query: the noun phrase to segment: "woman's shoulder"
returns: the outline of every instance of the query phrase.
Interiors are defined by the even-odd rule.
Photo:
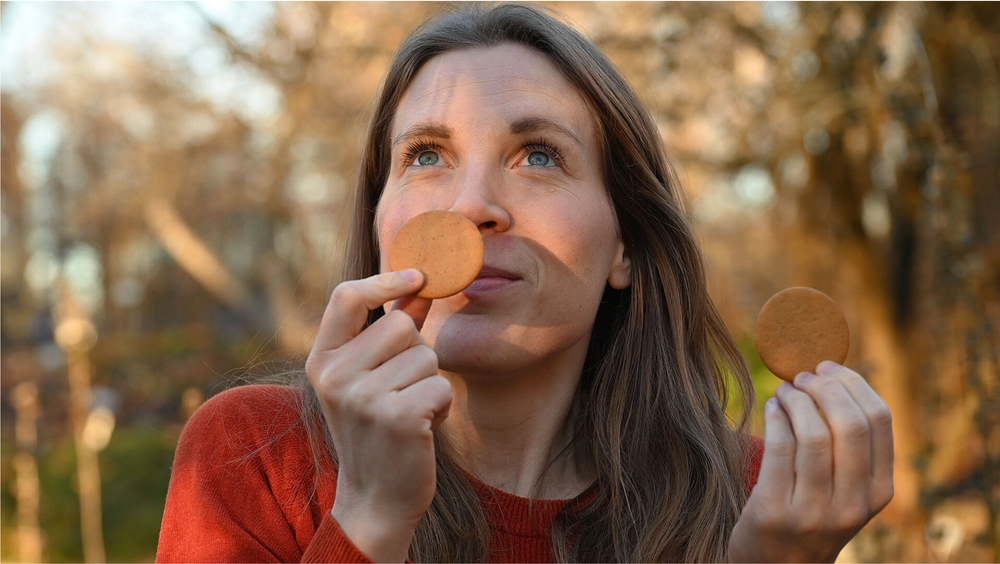
[[[296,387],[271,384],[250,384],[229,388],[211,397],[199,408],[198,412],[241,414],[253,415],[265,411],[273,411],[277,409],[285,408],[291,403],[298,403],[302,396],[302,390]]]
[[[185,426],[180,443],[194,444],[218,452],[228,451],[229,455],[249,454],[271,445],[277,440],[290,435],[298,437],[304,428],[301,416],[303,393],[301,389],[289,386],[255,384],[230,388],[212,397],[196,410]]]
[[[285,417],[297,415],[303,396],[302,390],[297,387],[268,384],[252,384],[230,388],[213,396],[197,409],[191,418],[191,422],[202,420],[254,420],[284,415]]]
[[[303,420],[302,401],[306,396],[301,388],[273,385],[246,385],[225,390],[205,402],[190,418],[183,431],[175,454],[160,540],[159,561],[202,561],[215,562],[236,559],[250,561],[298,561],[332,504],[336,488],[335,473],[324,458],[323,468],[317,467]]]

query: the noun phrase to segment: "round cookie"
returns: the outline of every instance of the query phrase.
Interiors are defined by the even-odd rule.
[[[777,293],[766,302],[760,312],[755,326],[755,340],[757,349],[765,365],[780,378],[791,382],[799,372],[813,372],[821,361],[828,360],[842,364],[846,358],[850,342],[850,335],[846,317],[833,300],[820,291],[805,287],[792,287]]]
[[[433,299],[446,297],[459,293],[473,282],[482,268],[484,257],[484,243],[477,226],[463,215],[447,211],[429,211],[413,217],[395,235],[388,257],[390,269],[396,271],[412,268],[420,269],[425,274],[425,283],[418,293],[417,297]]]

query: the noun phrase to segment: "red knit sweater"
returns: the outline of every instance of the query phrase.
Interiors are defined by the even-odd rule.
[[[336,475],[330,459],[324,460],[317,479],[316,466],[296,409],[298,391],[293,388],[257,385],[234,388],[212,398],[194,414],[183,431],[176,453],[159,540],[157,562],[372,562],[348,539],[330,513],[336,489]],[[550,535],[553,518],[570,500],[535,500],[529,519],[528,500],[491,487],[470,477],[482,500],[491,531],[491,560],[495,562],[551,562]],[[759,467],[759,455],[749,472],[750,488],[755,483]]]

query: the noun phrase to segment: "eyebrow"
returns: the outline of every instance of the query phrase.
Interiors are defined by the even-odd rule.
[[[551,119],[543,116],[528,116],[516,120],[510,124],[510,133],[517,135],[524,135],[547,130],[551,130],[561,134],[575,141],[581,148],[585,145],[574,132]],[[431,137],[445,139],[451,138],[451,130],[446,125],[435,123],[417,124],[401,133],[393,140],[392,147],[395,147],[405,140],[420,137]]]
[[[540,116],[529,116],[514,121],[510,126],[510,130],[512,134],[522,135],[547,130],[553,130],[575,141],[581,148],[585,145],[573,131],[546,117]]]
[[[395,147],[405,140],[420,137],[432,137],[446,139],[451,138],[451,130],[446,126],[440,124],[430,123],[418,124],[404,131],[394,139],[392,146]]]

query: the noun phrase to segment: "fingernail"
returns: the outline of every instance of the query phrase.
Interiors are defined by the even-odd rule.
[[[407,282],[410,284],[414,284],[419,281],[419,282],[423,282],[424,278],[424,274],[420,270],[416,269],[409,269],[399,272],[400,276]]]
[[[764,407],[766,413],[771,413],[775,411],[778,407],[778,401],[776,397],[772,397],[766,401]]]
[[[806,372],[802,372],[796,376],[794,380],[796,384],[806,384],[812,379],[816,377],[816,375],[812,373]]]
[[[822,361],[817,367],[817,373],[825,375],[831,374],[837,371],[840,367],[840,365],[834,362],[830,361]]]

